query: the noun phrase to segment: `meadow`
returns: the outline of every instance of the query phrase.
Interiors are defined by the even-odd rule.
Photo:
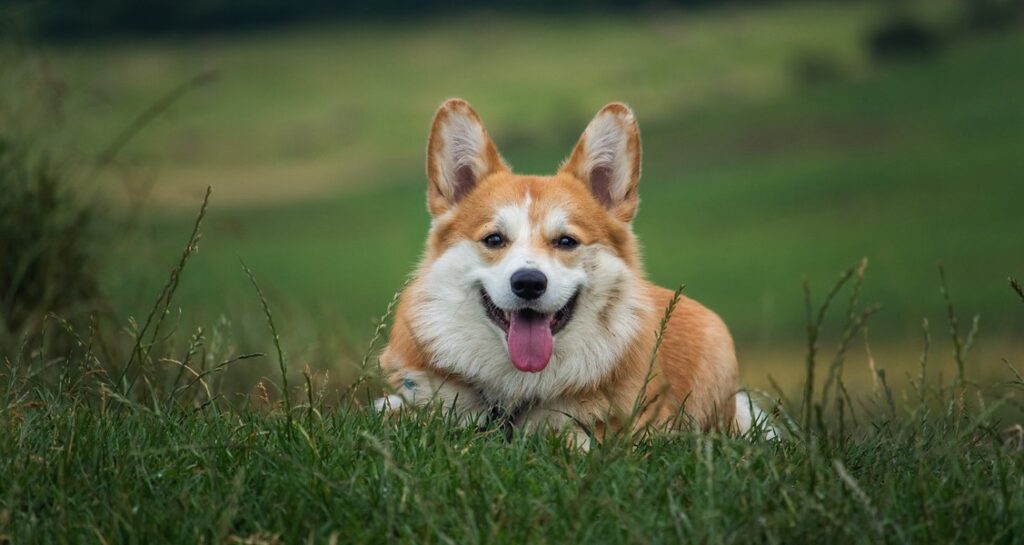
[[[82,42],[31,44],[27,62],[5,63],[0,79],[9,113],[59,154],[61,165],[107,222],[98,273],[109,308],[99,331],[50,318],[46,330],[75,340],[56,349],[29,335],[0,361],[0,542],[373,542],[464,543],[666,542],[1013,543],[1024,533],[1024,469],[1020,425],[1024,308],[1006,278],[1024,276],[1024,227],[1019,196],[1024,170],[1024,32],[958,36],[937,54],[877,64],[864,52],[864,31],[881,16],[873,3],[797,3],[763,7],[552,18],[481,13],[426,21],[326,23],[197,35],[111,36]],[[472,101],[507,160],[520,172],[552,173],[594,112],[608,101],[627,101],[638,114],[645,149],[640,212],[635,224],[651,279],[685,291],[720,313],[736,335],[744,380],[774,414],[785,440],[680,434],[615,438],[583,454],[556,437],[502,434],[457,426],[441,411],[387,418],[366,411],[365,400],[381,391],[371,365],[386,332],[388,304],[416,263],[426,231],[424,147],[433,109],[449,95]],[[866,275],[852,276],[816,326],[817,310],[838,275],[867,257]],[[957,34],[945,2],[924,14],[938,27]],[[206,206],[197,240],[188,240],[200,206]],[[850,322],[877,302],[866,327]],[[259,295],[239,261],[258,279]]]

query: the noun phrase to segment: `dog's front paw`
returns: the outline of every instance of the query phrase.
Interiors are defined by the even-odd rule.
[[[583,429],[572,429],[566,436],[566,440],[569,447],[578,449],[583,452],[588,452],[592,446],[592,439]]]
[[[388,395],[375,400],[373,405],[375,412],[396,412],[404,405],[404,398],[398,395]]]

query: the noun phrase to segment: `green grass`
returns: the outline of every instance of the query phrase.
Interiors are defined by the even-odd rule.
[[[298,424],[290,438],[280,414],[249,410],[231,414],[186,411],[157,415],[139,410],[106,410],[60,403],[4,418],[0,451],[0,536],[12,543],[108,542],[253,543],[337,542],[478,543],[639,543],[662,542],[743,543],[763,542],[898,543],[1013,543],[1024,529],[1024,461],[1016,447],[1004,445],[995,430],[947,421],[934,413],[924,421],[878,418],[878,428],[808,444],[793,440],[782,443],[683,434],[646,439],[634,448],[610,444],[585,453],[570,450],[556,437],[518,436],[508,443],[502,437],[452,425],[441,414],[391,420],[360,411],[334,410]]]
[[[1020,363],[1024,310],[1005,278],[1024,274],[1024,232],[1017,195],[1024,166],[1024,34],[1007,33],[959,42],[934,59],[874,68],[864,61],[859,38],[874,14],[867,6],[845,3],[560,20],[478,15],[423,24],[340,24],[182,39],[128,40],[43,47],[45,63],[14,66],[24,88],[5,87],[5,116],[59,104],[61,126],[37,136],[66,152],[65,170],[84,169],[118,132],[162,94],[200,71],[215,69],[221,79],[191,92],[141,133],[100,180],[105,210],[115,217],[140,212],[140,230],[112,239],[102,277],[114,311],[72,335],[53,317],[43,333],[0,355],[0,543],[300,542],[519,543],[934,543],[1014,543],[1024,534],[1024,464],[1019,397],[1024,381],[1008,364]],[[642,208],[636,224],[652,278],[665,285],[687,284],[687,293],[719,311],[736,334],[746,382],[777,396],[782,442],[682,433],[613,438],[582,453],[555,435],[477,431],[436,410],[382,417],[364,409],[379,387],[347,389],[376,327],[378,316],[417,260],[427,226],[422,169],[424,141],[433,107],[452,94],[474,102],[506,156],[522,172],[550,172],[573,144],[592,112],[609,100],[626,100],[638,111],[646,149]],[[841,293],[824,321],[808,368],[801,277],[806,274],[816,304],[837,272],[865,255],[871,260],[857,306],[882,303],[870,322],[871,358],[845,315],[848,292]],[[842,78],[810,87],[794,80],[793,68],[808,51],[834,59]],[[207,184],[214,188],[198,245],[179,258]],[[152,195],[141,209],[126,203],[124,187],[142,188],[155,179]],[[939,293],[935,262],[944,260],[955,313]],[[172,294],[152,304],[173,267]],[[973,314],[981,314],[977,338],[967,332]],[[260,282],[257,296],[238,258]],[[960,319],[950,339],[947,312]],[[839,378],[822,398],[831,369]],[[50,81],[32,80],[40,64]],[[970,354],[953,351],[975,338]]]
[[[327,374],[303,371],[303,386],[287,388],[289,359],[283,355],[272,310],[251,271],[246,271],[266,314],[269,343],[276,346],[282,389],[265,377],[246,396],[234,397],[223,378],[229,367],[264,355],[244,353],[223,323],[194,331],[184,345],[164,312],[201,232],[203,213],[151,315],[157,318],[129,328],[131,338],[119,338],[105,321],[84,331],[53,317],[42,333],[4,354],[0,374],[0,542],[21,543],[197,543],[388,542],[421,543],[649,543],[653,542],[1012,543],[1024,528],[1024,437],[1019,426],[1024,379],[1010,364],[997,381],[977,382],[976,370],[966,364],[975,334],[951,319],[948,325],[959,367],[951,382],[936,371],[932,353],[939,343],[927,334],[908,389],[890,387],[891,368],[879,368],[873,392],[849,395],[845,386],[846,345],[841,343],[834,355],[822,352],[818,336],[832,309],[845,339],[855,338],[860,327],[862,276],[851,269],[825,299],[813,299],[804,400],[763,398],[782,439],[766,441],[757,430],[745,438],[691,432],[612,434],[586,452],[571,447],[563,434],[476,429],[437,407],[385,416],[367,410],[362,396],[377,395],[379,387],[332,393]],[[948,316],[958,315],[944,283]]]
[[[1011,369],[1000,386],[977,387],[966,374],[943,386],[930,367],[927,343],[911,390],[895,392],[886,386],[884,369],[879,371],[882,386],[871,395],[843,396],[842,365],[809,364],[818,374],[837,369],[835,388],[808,390],[807,403],[783,401],[774,408],[781,441],[688,432],[612,436],[585,452],[569,446],[565,436],[475,429],[439,409],[379,416],[360,405],[360,392],[326,403],[324,377],[307,375],[304,391],[292,389],[282,402],[271,402],[262,386],[240,400],[225,400],[216,385],[217,371],[239,356],[214,330],[208,337],[197,332],[185,356],[144,350],[137,361],[146,371],[135,389],[116,379],[118,363],[95,352],[92,334],[60,356],[27,346],[8,355],[0,380],[0,540],[12,543],[119,542],[223,543],[364,542],[443,543],[793,543],[1012,543],[1024,528],[1024,438],[1018,424],[1022,407],[1014,396],[1024,389],[1024,379]],[[156,362],[182,361],[201,378],[188,387],[158,366]],[[952,333],[964,341],[965,332],[954,326]]]

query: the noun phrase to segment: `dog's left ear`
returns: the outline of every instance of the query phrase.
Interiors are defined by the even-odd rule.
[[[610,103],[600,110],[589,124],[570,155],[561,168],[561,172],[571,174],[585,183],[593,195],[612,215],[625,222],[631,221],[635,215],[639,202],[637,190],[641,172],[641,150],[638,126],[631,108],[621,103]]]
[[[437,216],[448,210],[462,199],[484,178],[493,173],[508,170],[480,119],[468,102],[460,99],[448,99],[438,110],[434,119],[428,144],[427,159],[428,190],[427,194],[428,208],[432,216]]]

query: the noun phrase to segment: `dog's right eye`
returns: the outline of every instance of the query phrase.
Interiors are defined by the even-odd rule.
[[[483,238],[481,242],[487,247],[493,249],[500,248],[505,245],[505,238],[499,233],[491,233]]]

